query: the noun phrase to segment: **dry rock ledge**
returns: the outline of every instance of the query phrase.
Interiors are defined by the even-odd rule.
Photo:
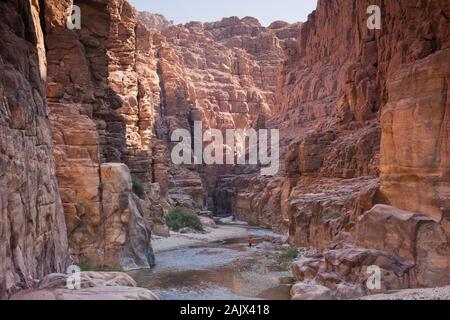
[[[401,290],[397,292],[392,293],[372,295],[361,298],[361,300],[450,300],[450,285],[445,287],[432,288],[416,289],[411,289]]]
[[[246,229],[241,227],[236,226],[218,225],[216,228],[204,227],[206,233],[194,233],[184,234],[175,232],[171,232],[169,237],[164,237],[154,236],[152,240],[152,246],[155,253],[189,247],[201,245],[230,239],[247,237],[248,233]]]
[[[159,300],[158,296],[146,289],[137,287],[136,283],[131,277],[124,273],[118,272],[81,272],[80,276],[81,288],[72,290],[67,288],[67,281],[69,276],[66,274],[51,274],[47,276],[38,283],[36,289],[23,291],[13,296],[11,300]]]

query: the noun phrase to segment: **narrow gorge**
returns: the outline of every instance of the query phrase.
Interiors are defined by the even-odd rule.
[[[66,284],[63,276],[70,265],[89,266],[108,271],[133,271],[158,266],[158,253],[166,264],[173,261],[151,243],[174,235],[165,222],[171,208],[184,208],[194,211],[205,225],[229,216],[251,228],[269,228],[281,236],[273,241],[305,253],[295,258],[290,267],[294,281],[289,296],[295,299],[350,299],[402,289],[443,287],[450,285],[450,8],[449,0],[350,0],[320,0],[306,21],[292,24],[278,20],[265,27],[254,17],[229,17],[216,22],[192,22],[178,26],[157,13],[139,12],[126,0],[3,0],[0,7],[0,299],[7,299],[28,290],[47,289]],[[177,129],[185,129],[192,133],[195,121],[206,129],[280,130],[280,171],[274,176],[261,176],[259,165],[194,164],[174,165],[170,155],[176,143],[170,138]],[[154,293],[136,287],[135,281],[123,273],[82,273],[82,283],[115,282],[106,294],[155,299]],[[372,31],[366,26],[368,6],[378,5],[382,12],[382,29]],[[367,289],[368,268],[376,265],[381,269],[382,287],[374,291]],[[67,27],[73,4],[81,10],[81,29]]]

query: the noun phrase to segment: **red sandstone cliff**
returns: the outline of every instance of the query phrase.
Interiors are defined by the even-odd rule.
[[[40,10],[38,1],[7,1],[0,3],[1,20],[0,25],[0,201],[0,298],[17,290],[34,284],[34,280],[39,279],[48,273],[64,271],[68,255],[67,233],[62,205],[56,178],[53,149],[45,90],[46,62],[44,47],[44,38],[39,17]]]
[[[282,22],[274,23],[269,28],[262,27],[256,19],[249,17],[241,19],[235,17],[225,18],[221,21],[212,23],[203,23],[193,22],[185,25],[162,28],[155,26],[153,22],[158,16],[153,19],[151,14],[141,13],[139,17],[153,31],[163,30],[154,35],[158,60],[158,69],[161,87],[161,109],[158,115],[157,130],[158,138],[170,149],[168,140],[175,129],[181,128],[190,129],[193,121],[201,121],[204,129],[213,128],[221,130],[236,128],[242,129],[264,127],[267,119],[276,112],[275,93],[277,82],[277,70],[284,57],[284,49],[294,44],[299,29],[297,25],[292,25]],[[161,185],[168,184],[162,188],[167,191],[169,203],[195,208],[199,210],[207,208],[213,211],[222,209],[214,203],[221,200],[217,198],[217,178],[221,172],[228,172],[231,168],[217,166],[191,167],[170,167],[166,169],[168,175],[156,179]]]
[[[82,29],[70,31],[66,23],[72,1],[2,1],[1,92],[1,203],[0,297],[30,285],[50,272],[63,272],[70,261],[91,263],[108,268],[125,268],[148,267],[154,263],[150,237],[150,228],[164,225],[163,212],[158,192],[159,186],[152,183],[152,161],[153,107],[159,104],[159,90],[156,64],[152,64],[153,58],[151,37],[142,25],[138,24],[135,12],[127,1],[74,1],[82,10]],[[132,176],[142,185],[139,197],[133,193]],[[159,232],[166,232],[164,226]]]
[[[153,107],[159,104],[159,90],[154,83],[157,78],[152,61],[152,46],[151,39],[137,22],[135,11],[127,1],[75,1],[82,11],[82,23],[80,31],[66,28],[65,9],[71,2],[57,2],[47,1],[45,14],[48,67],[47,91],[53,135],[57,173],[68,231],[70,253],[77,262],[86,261],[108,267],[136,268],[152,265],[154,260],[150,243],[150,228],[157,223],[162,224],[163,210],[157,201],[157,186],[152,185],[152,159]],[[139,179],[143,189],[138,197],[132,193],[132,179]],[[137,33],[143,35],[137,40]]]
[[[288,53],[288,57],[282,68],[277,92],[282,111],[270,121],[272,125],[281,129],[288,147],[286,155],[281,210],[288,219],[291,241],[297,244],[336,249],[318,260],[332,264],[325,268],[328,275],[347,280],[361,272],[361,267],[376,263],[383,256],[393,253],[392,262],[383,264],[385,275],[397,268],[397,280],[386,280],[386,287],[392,288],[419,285],[441,285],[449,282],[450,260],[448,223],[448,168],[446,164],[448,145],[448,63],[450,56],[449,1],[424,1],[413,5],[407,1],[378,1],[382,14],[382,30],[369,30],[366,25],[368,1],[356,1],[345,7],[338,1],[319,1],[317,9],[302,26],[295,50]],[[332,280],[326,280],[324,270],[316,269],[306,276],[337,290]],[[346,251],[349,244],[381,251]],[[387,204],[395,207],[377,206],[365,214],[374,204]],[[302,270],[298,275],[299,281],[306,278]]]

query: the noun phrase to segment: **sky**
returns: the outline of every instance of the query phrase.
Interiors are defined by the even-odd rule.
[[[246,16],[251,16],[257,18],[263,26],[267,26],[272,22],[278,20],[283,20],[291,23],[302,21],[306,21],[308,15],[316,8],[317,0],[129,0],[139,11],[145,11],[162,14],[169,20],[173,20],[175,24],[184,23],[195,21],[210,22],[220,20],[224,17],[235,16],[242,18]]]

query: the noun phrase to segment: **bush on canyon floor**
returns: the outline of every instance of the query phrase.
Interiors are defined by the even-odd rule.
[[[180,229],[189,228],[196,230],[202,231],[203,230],[201,222],[199,218],[196,213],[192,210],[187,208],[181,207],[175,207],[170,209],[168,214],[166,217],[166,223],[169,228],[175,231],[179,231]]]
[[[120,266],[109,267],[98,265],[94,263],[88,259],[83,259],[78,263],[78,267],[83,271],[100,272],[114,272],[112,271],[118,272],[122,272],[123,268]]]
[[[137,177],[136,176],[132,176],[132,188],[133,192],[140,198],[143,198],[145,191],[143,182]]]
[[[298,248],[291,246],[285,251],[279,255],[278,259],[281,266],[284,270],[289,270],[292,262],[294,260],[298,257],[299,253],[299,252]]]

